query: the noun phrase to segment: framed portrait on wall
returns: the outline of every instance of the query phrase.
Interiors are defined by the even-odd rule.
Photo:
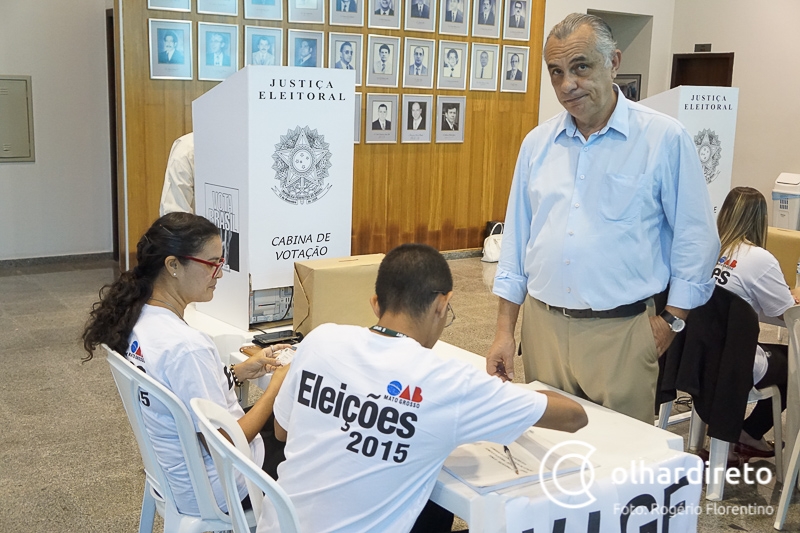
[[[288,53],[287,60],[288,66],[306,67],[311,68],[324,66],[324,33],[321,31],[313,31],[291,30],[288,30]]]
[[[265,20],[283,20],[283,0],[244,0],[244,18],[248,19]]]
[[[639,101],[640,98],[641,74],[617,74],[614,81],[619,87],[621,92],[628,100]]]
[[[432,130],[433,99],[433,95],[425,95],[403,94],[403,101],[402,133],[401,140],[402,143],[430,143],[432,138],[431,134]]]
[[[504,30],[503,39],[514,40],[528,41],[530,38],[530,17],[532,0],[506,0],[506,13],[504,19]]]
[[[368,26],[370,28],[400,29],[400,13],[402,4],[400,0],[369,0],[368,9],[369,9]]]
[[[330,22],[331,25],[341,25],[362,27],[364,24],[364,19],[365,5],[370,5],[365,3],[369,0],[329,0]]]
[[[150,9],[170,11],[187,12],[191,12],[191,0],[148,0],[147,7]]]
[[[398,71],[400,67],[400,38],[381,35],[368,35],[368,49],[366,69],[367,74],[366,85],[371,86],[394,87],[398,87]]]
[[[198,80],[222,81],[237,71],[239,67],[238,60],[238,26],[234,24],[217,24],[198,22]]]
[[[281,66],[284,64],[283,57],[283,30],[280,28],[271,28],[259,26],[245,26],[244,65],[269,65]]]
[[[369,93],[367,96],[366,111],[366,132],[365,139],[366,143],[397,143],[397,120],[398,94],[381,94]]]
[[[192,30],[192,21],[183,21],[156,19],[148,19],[149,33],[149,45],[150,75],[151,79],[164,79],[187,80],[193,79]]]
[[[435,52],[435,41],[430,39],[422,39],[406,38],[404,55],[405,59],[403,67],[403,87],[417,87],[431,89],[433,88],[433,83],[434,73],[436,69]]]
[[[469,0],[441,0],[439,11],[439,33],[449,35],[468,35],[469,24],[470,4]]]
[[[502,78],[501,83],[501,92],[519,92],[524,93],[527,89],[528,69],[529,47],[523,47],[504,45],[503,48],[501,74]]]
[[[497,79],[499,52],[499,45],[479,43],[472,43],[472,65],[470,77],[470,90],[487,91],[497,91]]]
[[[437,89],[449,89],[464,90],[466,86],[466,82],[468,62],[468,42],[444,41],[439,41],[439,48]]]
[[[404,26],[405,30],[410,30],[424,32],[434,32],[437,11],[436,0],[405,0],[405,22]]]
[[[238,16],[238,0],[197,0],[197,13],[202,14],[224,15],[233,16]]]
[[[355,111],[354,116],[355,120],[354,125],[354,144],[359,144],[361,135],[361,121],[362,101],[362,97],[361,93],[355,93]]]
[[[501,21],[503,20],[502,13],[503,0],[474,0],[473,11],[472,35],[481,37],[498,38],[500,34]]]
[[[288,19],[290,23],[307,23],[322,24],[325,20],[325,0],[288,0]]]
[[[329,68],[349,70],[355,70],[356,78],[355,86],[362,86],[363,38],[362,34],[335,33],[331,32],[329,35],[329,51],[328,64]]]
[[[437,96],[437,102],[436,129],[436,143],[464,143],[464,136],[466,112],[466,97]]]

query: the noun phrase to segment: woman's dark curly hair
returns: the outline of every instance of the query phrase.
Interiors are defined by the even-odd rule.
[[[94,304],[82,336],[84,347],[88,355],[83,361],[91,360],[95,347],[103,343],[119,353],[125,354],[128,339],[145,303],[151,297],[154,282],[165,265],[165,259],[170,256],[176,256],[183,264],[187,261],[181,257],[194,255],[201,251],[211,237],[219,236],[219,229],[204,217],[188,213],[175,212],[165,215],[154,222],[137,244],[137,266],[130,271],[124,272],[117,281],[102,288],[99,293],[100,301]]]

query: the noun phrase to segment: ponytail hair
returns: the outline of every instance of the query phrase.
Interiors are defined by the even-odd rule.
[[[200,252],[210,238],[219,235],[219,229],[206,218],[189,213],[174,212],[165,215],[154,222],[137,244],[137,266],[121,275],[118,280],[102,288],[99,294],[100,300],[94,304],[82,336],[84,348],[88,354],[84,361],[92,359],[94,349],[103,343],[119,353],[124,354],[127,348],[128,339],[145,303],[152,295],[154,283],[164,268],[166,257],[175,256],[182,263],[186,262],[183,256],[191,256]]]

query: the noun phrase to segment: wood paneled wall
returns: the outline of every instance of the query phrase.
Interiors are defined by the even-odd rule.
[[[523,137],[537,124],[540,83],[540,52],[542,44],[545,0],[535,0],[532,5],[530,42],[436,35],[436,39],[452,40],[530,46],[527,94],[494,92],[358,87],[358,93],[430,94],[437,95],[452,95],[468,97],[464,144],[400,144],[386,144],[363,144],[366,96],[362,97],[362,143],[355,146],[352,254],[382,253],[403,242],[423,242],[442,250],[482,247],[483,233],[487,220],[503,219],[516,158]],[[192,130],[191,102],[219,82],[152,80],[149,75],[148,18],[192,20],[196,78],[197,22],[235,23],[240,26],[239,64],[243,66],[243,25],[283,27],[285,51],[288,29],[325,30],[326,50],[328,32],[362,33],[365,37],[370,33],[406,37],[406,31],[305,24],[244,19],[241,4],[239,17],[197,15],[194,1],[191,14],[147,9],[145,0],[122,0],[122,17],[115,5],[117,43],[122,30],[123,46],[117,46],[117,79],[118,145],[122,151],[122,113],[125,118],[125,160],[120,152],[120,202],[127,198],[128,253],[134,265],[136,242],[157,216],[168,152],[174,139]],[[125,248],[125,209],[120,205],[120,245],[123,264]],[[432,38],[433,34],[408,32],[409,37]],[[122,190],[124,169],[127,169],[127,192]],[[124,62],[124,80],[120,75]]]

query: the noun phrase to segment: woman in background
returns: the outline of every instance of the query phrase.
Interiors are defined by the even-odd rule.
[[[761,315],[781,318],[786,310],[800,302],[787,285],[776,258],[765,249],[767,237],[767,204],[764,197],[758,190],[748,187],[736,187],[729,192],[719,212],[717,223],[721,244],[719,261],[713,272],[717,285],[732,292],[746,301]],[[762,438],[773,426],[771,399],[759,401],[744,423],[739,442],[733,450],[746,460],[751,457],[774,457],[774,447]],[[781,392],[782,410],[786,408],[787,374],[787,347],[778,345],[757,345],[753,372],[753,381],[757,389],[777,384]]]
[[[192,302],[206,302],[211,300],[225,260],[218,228],[205,218],[190,213],[172,212],[156,220],[137,244],[137,265],[133,270],[123,273],[117,281],[101,290],[101,300],[94,305],[82,338],[89,360],[97,346],[104,343],[175,394],[195,417],[189,403],[192,398],[199,397],[210,400],[224,408],[237,419],[250,445],[253,460],[277,479],[277,465],[283,458],[283,445],[273,436],[272,405],[289,366],[277,369],[265,393],[246,414],[239,404],[234,389],[235,384],[262,376],[276,363],[271,350],[263,350],[243,362],[228,366],[223,364],[214,344],[208,336],[190,327],[183,318],[185,307]],[[178,438],[174,419],[158,401],[154,400],[143,412],[145,425],[152,436],[156,455],[167,476],[180,512],[192,515],[200,514]],[[204,450],[204,460],[218,505],[227,511],[223,488],[209,453]],[[238,490],[243,499],[248,495],[243,481]]]

